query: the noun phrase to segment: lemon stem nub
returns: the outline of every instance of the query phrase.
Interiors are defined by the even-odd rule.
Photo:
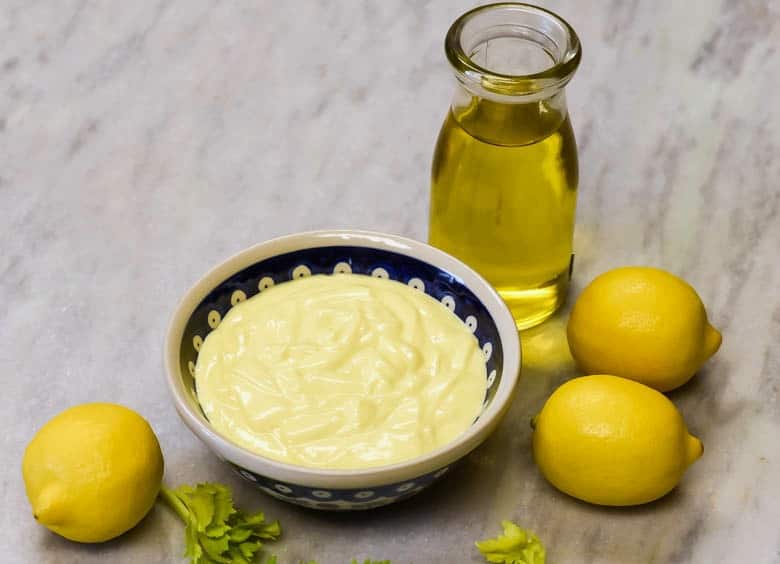
[[[703,452],[703,444],[700,439],[689,434],[687,438],[688,443],[687,454],[687,460],[689,465],[695,461],[702,456]]]
[[[710,324],[707,324],[705,331],[705,352],[706,358],[713,356],[720,348],[722,341],[722,336],[720,332]]]

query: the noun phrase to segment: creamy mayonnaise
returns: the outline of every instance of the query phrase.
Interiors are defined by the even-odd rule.
[[[428,295],[399,282],[361,275],[341,274],[330,276],[317,275],[280,284],[234,306],[201,346],[195,371],[197,394],[204,412],[216,430],[249,450],[283,462],[319,468],[354,469],[397,463],[442,446],[463,433],[480,413],[486,387],[485,359],[474,335],[449,309]]]

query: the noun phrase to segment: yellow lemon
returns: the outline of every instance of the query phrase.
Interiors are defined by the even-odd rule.
[[[545,478],[560,490],[572,496],[595,504],[617,506],[642,504],[663,496],[675,487],[690,464],[701,456],[703,449],[701,441],[689,434],[684,420],[671,401],[658,391],[628,379],[607,375],[596,375],[576,378],[560,386],[549,398],[534,422],[533,449],[536,462]]]
[[[717,351],[721,343],[721,335],[708,321],[704,306],[696,291],[682,279],[660,269],[644,267],[624,267],[609,271],[599,276],[582,292],[572,310],[567,329],[568,342],[573,357],[582,371],[588,374],[600,373],[613,374],[638,381],[661,391],[671,390],[687,382],[708,358]]]
[[[163,458],[156,436],[148,423],[134,411],[119,405],[104,403],[90,403],[70,408],[51,419],[36,434],[25,450],[22,469],[27,494],[36,520],[54,532],[68,539],[80,542],[102,542],[115,537],[134,527],[151,509],[160,488],[163,472]]]

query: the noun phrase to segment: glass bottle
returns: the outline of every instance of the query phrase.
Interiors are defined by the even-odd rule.
[[[445,51],[457,79],[457,90],[435,147],[432,171],[429,242],[470,264],[496,288],[512,312],[519,330],[536,325],[552,315],[565,300],[573,260],[572,245],[578,176],[577,149],[565,102],[564,89],[579,65],[582,51],[576,33],[562,18],[542,8],[518,3],[501,3],[475,8],[455,21],[446,35]]]

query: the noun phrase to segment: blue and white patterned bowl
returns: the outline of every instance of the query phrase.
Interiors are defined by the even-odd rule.
[[[261,243],[234,256],[210,271],[187,292],[175,311],[168,332],[164,353],[168,384],[177,410],[185,423],[218,457],[232,466],[237,473],[270,495],[295,504],[319,509],[336,510],[366,509],[385,505],[414,495],[446,474],[450,466],[483,442],[496,427],[510,406],[520,370],[520,344],[514,321],[508,309],[493,288],[469,267],[447,254],[423,243],[392,235],[362,231],[338,230],[297,234]],[[321,470],[282,463],[251,452],[235,444],[211,427],[198,404],[193,376],[196,359],[202,342],[234,305],[275,284],[314,274],[329,274],[336,272],[350,272],[394,279],[433,296],[455,312],[475,334],[485,355],[488,377],[483,411],[470,428],[453,442],[421,456],[396,464],[360,470]]]

